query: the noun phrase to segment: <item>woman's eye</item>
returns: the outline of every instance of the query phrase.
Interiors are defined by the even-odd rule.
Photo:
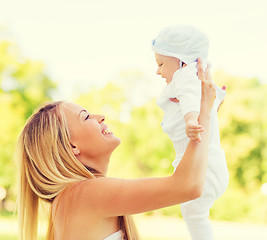
[[[87,115],[85,119],[85,120],[89,119],[89,115]]]

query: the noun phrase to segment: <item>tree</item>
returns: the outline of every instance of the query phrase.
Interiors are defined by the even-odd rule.
[[[252,79],[229,76],[219,71],[214,78],[222,81],[228,86],[227,95],[222,110],[219,115],[221,126],[221,134],[222,144],[226,151],[229,167],[234,180],[239,186],[246,190],[252,190],[259,187],[262,184],[267,181],[266,153],[267,125],[265,120],[267,116],[265,109],[267,108],[267,85],[260,84],[258,80],[253,78]]]
[[[18,136],[28,117],[32,114],[33,110],[43,102],[51,100],[51,95],[56,86],[45,73],[43,62],[33,61],[22,56],[19,52],[18,46],[14,43],[6,41],[0,41],[0,101],[1,105],[0,112],[0,142],[1,146],[0,153],[0,186],[5,187],[9,194],[14,185],[15,179],[15,165],[12,161]]]
[[[266,210],[267,212],[266,199],[261,193],[260,189],[263,183],[267,182],[267,164],[266,160],[267,156],[266,146],[267,132],[267,124],[266,120],[267,114],[265,110],[267,107],[267,85],[260,83],[256,78],[244,78],[231,76],[225,73],[219,71],[214,75],[214,79],[218,81],[221,85],[227,85],[227,94],[223,105],[219,113],[219,118],[221,130],[221,141],[223,149],[225,150],[227,163],[230,175],[230,182],[227,191],[218,201],[210,214],[219,218],[235,220],[244,219],[250,219],[250,221],[267,221]]]

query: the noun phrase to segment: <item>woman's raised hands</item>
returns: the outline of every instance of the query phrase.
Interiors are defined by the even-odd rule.
[[[216,92],[214,84],[213,84],[210,72],[210,68],[208,65],[204,73],[202,62],[203,61],[199,58],[197,62],[197,73],[198,77],[201,81],[201,87],[202,85],[201,92],[201,107],[202,111],[205,111],[210,112],[212,108],[214,100],[215,100],[216,96]]]

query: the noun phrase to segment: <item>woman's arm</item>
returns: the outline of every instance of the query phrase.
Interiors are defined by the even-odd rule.
[[[204,128],[204,132],[201,133],[202,142],[190,141],[182,159],[174,174],[168,177],[158,178],[148,178],[132,180],[127,180],[102,177],[104,178],[91,179],[77,183],[75,193],[75,205],[78,204],[81,213],[86,214],[90,213],[91,216],[102,218],[139,213],[161,208],[195,199],[201,195],[204,183],[208,157],[209,132],[210,120],[210,113],[215,97],[215,89],[207,72],[205,79],[201,62],[198,63],[198,74],[199,78],[202,82],[202,93],[201,106],[199,118],[199,122]]]

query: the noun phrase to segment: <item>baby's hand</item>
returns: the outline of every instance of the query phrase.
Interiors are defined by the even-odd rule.
[[[202,126],[197,123],[199,122],[192,121],[188,121],[186,125],[186,133],[189,138],[193,140],[195,140],[199,142],[203,141],[202,140],[200,134],[200,133],[204,131],[203,127]]]

